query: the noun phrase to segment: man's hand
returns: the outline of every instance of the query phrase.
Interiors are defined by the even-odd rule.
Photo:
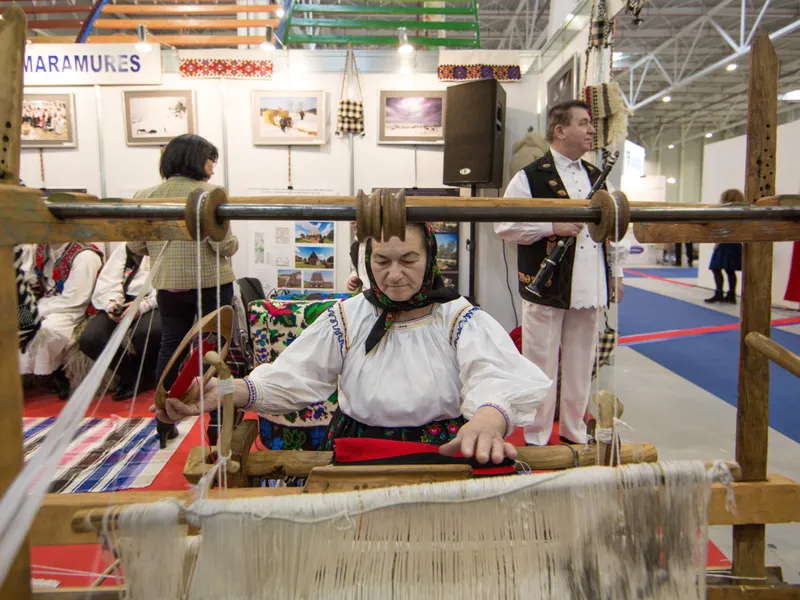
[[[575,237],[582,231],[584,225],[579,223],[554,223],[553,228],[554,234],[558,236]]]
[[[357,275],[351,275],[348,279],[346,283],[346,288],[348,292],[354,292],[360,287],[362,283],[360,279],[359,279]]]
[[[123,311],[121,306],[114,301],[110,301],[107,306],[106,309],[107,314],[110,319],[115,322],[120,322],[123,316]]]

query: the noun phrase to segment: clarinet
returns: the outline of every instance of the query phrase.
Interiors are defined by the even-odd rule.
[[[575,241],[575,237],[567,236],[558,237],[558,242],[541,264],[538,272],[534,279],[530,284],[526,285],[525,289],[537,297],[541,297],[542,289],[544,285],[550,278],[554,271],[565,255],[567,251]],[[619,156],[619,151],[609,156],[601,174],[592,187],[588,195],[589,200],[604,184]]]

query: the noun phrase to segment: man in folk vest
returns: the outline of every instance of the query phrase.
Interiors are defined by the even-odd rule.
[[[68,351],[74,343],[73,334],[76,326],[86,317],[97,276],[102,264],[102,254],[90,244],[67,243],[30,246],[23,260],[22,269],[31,280],[32,288],[37,298],[37,310],[43,320],[33,339],[19,356],[21,372],[24,376],[30,374],[49,378],[52,392],[57,394],[60,399],[66,399],[70,392],[70,385],[63,368]]]
[[[609,299],[622,299],[622,267],[611,264],[607,247],[592,240],[586,226],[581,223],[517,223],[503,222],[495,224],[495,232],[506,241],[518,244],[518,273],[522,303],[522,337],[523,355],[536,364],[555,382],[558,376],[559,352],[561,348],[561,400],[559,426],[561,442],[582,444],[588,442],[584,417],[589,401],[592,367],[597,339],[597,308],[607,306]],[[517,173],[508,186],[504,197],[565,198],[585,199],[602,171],[580,158],[592,147],[593,128],[587,104],[574,100],[553,106],[548,115],[547,137],[551,144],[549,152]],[[557,241],[557,235],[577,238],[538,297],[524,288],[533,281],[543,261]],[[554,384],[540,409],[534,424],[525,428],[526,443],[533,445],[546,445],[552,432],[557,390]]]

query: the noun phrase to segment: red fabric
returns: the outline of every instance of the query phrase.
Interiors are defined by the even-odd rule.
[[[435,454],[439,456],[439,446],[420,442],[407,442],[368,438],[337,438],[335,442],[335,464],[371,462],[403,457],[409,457],[409,464],[414,464],[413,455]],[[509,465],[500,465],[488,464],[480,467],[473,465],[475,475],[495,475],[510,474],[515,471],[513,464]],[[460,452],[449,458],[460,459],[464,458]],[[447,464],[448,457],[442,456],[442,464]]]
[[[787,288],[784,299],[788,301],[800,302],[800,242],[795,241],[793,247],[793,252]]]
[[[512,340],[520,353],[522,353],[522,327],[518,327],[513,330],[509,334]]]

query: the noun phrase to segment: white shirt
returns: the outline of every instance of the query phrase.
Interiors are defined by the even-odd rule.
[[[575,256],[572,274],[570,308],[591,308],[608,304],[602,245],[593,241],[585,224],[575,241]],[[580,160],[573,161],[551,148],[556,168],[570,198],[586,198],[591,190],[591,183],[587,173]],[[553,223],[523,223],[501,222],[495,224],[495,231],[503,240],[522,245],[530,245],[540,240],[554,235]],[[503,197],[514,198],[531,198],[529,182],[524,171],[520,171],[512,178]],[[623,277],[621,257],[614,261],[614,254],[620,251],[611,251],[609,255],[613,276]]]
[[[256,386],[257,399],[253,409],[262,414],[285,414],[326,400],[335,390],[340,379],[339,406],[345,414],[366,425],[383,427],[418,426],[463,415],[468,420],[483,404],[492,403],[502,408],[513,427],[532,424],[538,407],[552,383],[539,368],[520,354],[508,335],[494,319],[462,298],[448,303],[434,305],[432,314],[411,321],[393,324],[378,345],[367,355],[364,342],[378,318],[378,310],[360,294],[332,306],[306,330],[273,363],[257,366],[248,377]]]
[[[95,309],[102,311],[107,310],[109,303],[113,301],[119,305],[125,304],[125,294],[123,290],[124,272],[126,261],[126,244],[120,244],[109,257],[98,276],[92,296],[92,303]],[[127,294],[131,296],[137,296],[146,282],[150,268],[150,257],[144,255],[139,269],[128,287]],[[140,305],[140,312],[143,314],[154,308],[154,301],[155,291],[151,288]]]
[[[95,252],[86,250],[79,253],[73,258],[69,276],[64,283],[62,294],[44,297],[38,299],[37,306],[41,318],[45,318],[52,314],[60,313],[68,315],[76,321],[84,316],[88,307],[97,274],[102,264],[101,257]],[[55,247],[49,245],[45,246],[48,259],[44,267],[42,275],[47,289],[52,288],[55,284],[53,277],[54,265],[68,247],[68,243]]]

